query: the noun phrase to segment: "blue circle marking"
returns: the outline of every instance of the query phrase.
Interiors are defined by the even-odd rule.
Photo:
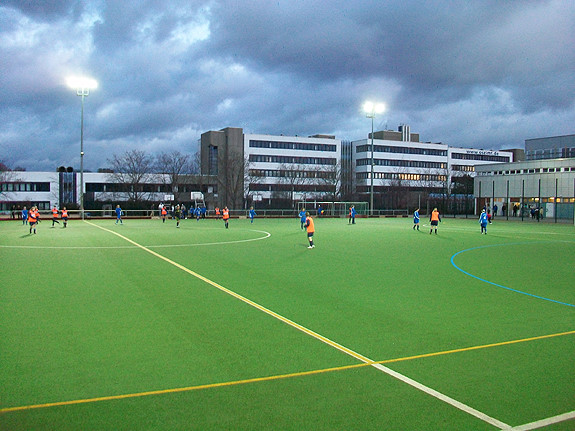
[[[496,244],[473,247],[468,249],[462,250],[452,255],[451,260],[452,265],[458,270],[467,275],[471,277],[494,286],[502,288],[510,291],[528,296],[539,299],[571,307],[575,307],[575,305],[536,295],[526,292],[515,289],[499,284],[493,282],[482,278],[468,272],[464,270],[455,264],[454,260],[456,256],[466,252],[484,248],[504,246],[512,245],[516,245],[531,244],[531,243],[524,242],[522,243]]]

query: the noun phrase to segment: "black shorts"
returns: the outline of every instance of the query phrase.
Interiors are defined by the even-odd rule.
[[[431,221],[431,226],[437,226],[438,225],[438,221]]]

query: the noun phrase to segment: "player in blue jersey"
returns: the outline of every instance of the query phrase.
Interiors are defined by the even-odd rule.
[[[299,212],[298,216],[300,217],[301,229],[304,230],[306,221],[306,213],[305,209],[303,209]]]
[[[488,215],[487,214],[485,210],[484,208],[479,218],[479,222],[481,227],[481,234],[487,234]]]
[[[250,207],[249,213],[250,223],[253,223],[254,219],[255,216],[257,215],[253,207],[254,206]]]
[[[122,216],[122,210],[119,204],[116,208],[115,211],[117,219],[115,223],[118,224],[119,221],[121,225],[122,223],[123,225]]]
[[[416,228],[419,232],[419,225],[420,221],[419,208],[418,208],[414,211],[413,216],[413,221],[414,225],[413,226],[413,230],[416,230]]]
[[[349,209],[349,219],[348,224],[355,224],[355,218],[357,213],[354,206],[352,205]]]

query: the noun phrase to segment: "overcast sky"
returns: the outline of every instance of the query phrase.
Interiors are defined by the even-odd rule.
[[[477,0],[352,0],[173,0],[53,0],[31,1],[1,0],[0,5],[0,159],[13,168],[53,171],[59,166],[79,167],[81,98],[65,85],[68,76],[88,75],[100,84],[85,100],[84,134],[85,170],[108,167],[111,155],[138,148],[152,154],[177,150],[183,153],[195,153],[201,133],[226,127],[242,127],[246,133],[307,136],[319,133],[350,140],[365,139],[372,127],[361,108],[366,99],[387,104],[387,111],[375,119],[375,129],[397,129],[399,124],[409,124],[422,140],[483,149],[523,148],[525,139],[575,133],[575,2],[571,0]]]

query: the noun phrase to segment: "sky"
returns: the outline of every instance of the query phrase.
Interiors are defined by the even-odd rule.
[[[80,167],[81,98],[66,83],[69,76],[88,76],[99,83],[84,101],[84,169],[88,171],[109,167],[112,156],[137,149],[153,155],[178,151],[184,154],[195,154],[202,132],[242,126],[244,133],[301,136],[327,134],[350,141],[365,139],[372,127],[361,106],[368,100],[386,104],[386,111],[374,118],[374,130],[396,130],[400,124],[408,124],[423,142],[441,142],[454,146],[496,150],[523,147],[525,139],[573,134],[575,128],[575,2],[571,0],[354,0],[163,0],[42,0],[1,0],[0,11],[0,162],[29,171],[54,171],[60,166]]]

